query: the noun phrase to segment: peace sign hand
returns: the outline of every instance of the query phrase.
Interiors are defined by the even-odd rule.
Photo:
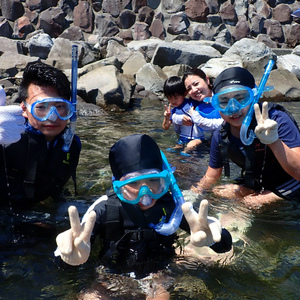
[[[256,135],[262,143],[268,145],[273,143],[277,141],[279,137],[278,134],[278,125],[276,121],[269,119],[268,114],[268,103],[264,101],[262,108],[262,112],[260,112],[260,109],[258,104],[254,104],[255,116],[257,121],[257,125],[255,128],[255,133]]]
[[[213,217],[208,217],[208,201],[204,199],[200,204],[199,213],[197,214],[193,207],[191,203],[185,202],[182,206],[182,210],[187,221],[190,227],[191,235],[190,241],[195,247],[209,246],[221,240],[221,234],[222,228],[221,224],[219,220]]]
[[[167,105],[165,105],[164,117],[168,119],[170,119],[171,115],[171,104]]]
[[[56,241],[58,248],[61,253],[60,255],[63,261],[64,261],[70,265],[76,266],[85,263],[89,257],[90,253],[90,241],[91,235],[96,219],[96,213],[93,211],[88,214],[87,221],[81,226],[77,208],[74,206],[70,206],[68,210],[70,221],[71,228],[68,230],[59,234],[56,239]]]

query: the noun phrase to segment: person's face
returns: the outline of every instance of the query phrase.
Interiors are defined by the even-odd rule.
[[[205,97],[210,97],[211,95],[211,91],[208,85],[209,83],[209,79],[207,78],[204,80],[200,77],[197,75],[188,75],[186,78],[184,83],[188,94],[191,98],[200,102],[204,100]]]
[[[177,95],[168,96],[168,100],[170,104],[174,107],[176,107],[180,106],[183,102],[185,98],[185,95],[181,95],[175,94]]]
[[[140,190],[142,186],[147,186],[151,191],[151,192],[155,194],[160,192],[161,191],[161,187],[159,179],[142,179],[144,180],[139,180],[135,182],[130,183],[125,186],[127,194],[128,195],[133,199],[137,198]],[[150,198],[153,199],[149,205],[145,205],[141,203],[141,199],[138,203],[139,206],[141,210],[146,210],[154,206],[157,201],[157,199]],[[120,179],[122,180],[126,180],[126,176]]]
[[[235,112],[231,115],[227,115],[220,112],[221,117],[232,126],[237,127],[235,128],[240,128],[249,110],[250,106],[250,103],[249,105],[236,112]]]
[[[43,133],[47,141],[50,141],[54,139],[54,137],[61,133],[65,128],[67,124],[67,120],[62,120],[58,118],[54,121],[49,120],[43,121],[39,121],[33,117],[29,110],[28,110],[22,102],[21,106],[23,109],[23,117],[28,118],[28,122],[36,129]],[[28,97],[26,100],[27,103],[32,104],[38,100],[46,98],[53,97],[60,98],[57,91],[54,87],[42,87],[34,84],[30,84],[28,88]]]

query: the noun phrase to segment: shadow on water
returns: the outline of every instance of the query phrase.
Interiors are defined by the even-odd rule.
[[[176,139],[173,129],[164,132],[161,127],[164,106],[162,102],[142,100],[133,110],[120,113],[113,112],[106,116],[92,117],[78,116],[77,133],[82,141],[83,148],[78,169],[78,185],[79,193],[77,197],[70,195],[65,203],[54,203],[48,200],[36,206],[33,211],[20,213],[0,211],[0,299],[75,299],[81,290],[92,285],[97,276],[97,251],[93,251],[90,259],[83,267],[62,269],[58,267],[53,255],[56,234],[69,228],[67,209],[69,205],[76,205],[81,216],[88,206],[110,186],[111,176],[108,160],[108,151],[114,142],[126,135],[136,133],[145,133],[151,135],[157,142],[166,155],[171,164],[176,167],[175,173],[180,187],[185,191],[203,176],[208,165],[209,151],[207,145],[203,145],[200,150],[188,157],[180,155],[180,152],[170,152],[166,149],[175,145]],[[210,215],[219,216],[225,226],[233,234],[234,248],[229,258],[212,263],[205,263],[209,258],[196,249],[196,254],[201,255],[203,259],[187,258],[180,258],[172,263],[167,271],[171,299],[298,299],[300,292],[300,212],[299,203],[286,201],[270,206],[255,213],[241,206],[233,200],[216,199],[208,192],[205,197],[210,200]],[[128,296],[115,296],[110,299],[133,299],[136,283],[134,279],[118,278],[119,288],[127,287],[133,292]],[[284,103],[285,107],[292,112],[299,122],[300,118],[298,103]],[[239,175],[239,171],[234,168],[233,177]],[[73,193],[73,187],[71,182],[68,187]],[[139,286],[147,283],[140,281]],[[222,177],[222,183],[228,180]]]

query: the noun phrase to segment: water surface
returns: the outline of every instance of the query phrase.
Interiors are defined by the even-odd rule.
[[[166,151],[175,144],[176,138],[173,129],[164,132],[161,127],[163,116],[163,103],[151,100],[143,100],[132,110],[120,113],[112,112],[105,116],[78,117],[77,132],[81,139],[83,147],[78,169],[78,196],[70,195],[64,203],[54,203],[48,200],[36,206],[34,210],[11,216],[9,211],[0,211],[0,229],[8,228],[0,243],[0,299],[74,299],[82,289],[91,285],[95,278],[97,263],[97,251],[93,251],[91,258],[85,265],[78,268],[61,269],[56,264],[53,255],[56,234],[69,227],[67,209],[69,205],[76,205],[81,215],[96,198],[104,193],[111,183],[111,175],[108,163],[108,151],[115,141],[126,135],[136,133],[146,133],[153,137],[165,153],[170,163],[176,167],[176,177],[181,188],[186,190],[204,175],[208,164],[209,150],[205,145],[196,153],[189,157]],[[254,212],[241,206],[233,200],[215,199],[209,192],[206,196],[210,201],[210,215],[223,214],[224,221],[228,223],[234,239],[233,253],[226,263],[203,264],[183,259],[182,267],[170,266],[172,274],[171,299],[298,299],[300,292],[300,210],[297,201],[291,202],[285,201]],[[299,103],[285,103],[285,107],[291,111],[299,123],[300,117]],[[33,222],[44,222],[33,227],[29,224]],[[239,171],[234,168],[233,177],[239,175]],[[113,299],[133,299],[119,296]],[[68,186],[73,193],[72,182]],[[17,220],[23,220],[22,226]],[[222,178],[223,183],[229,180]],[[36,232],[40,233],[37,238]]]

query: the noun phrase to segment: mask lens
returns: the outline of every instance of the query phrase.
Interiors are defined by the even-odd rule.
[[[48,119],[51,114],[56,113],[59,118],[63,120],[67,120],[68,119],[72,116],[73,112],[73,107],[71,102],[70,101],[58,98],[49,98],[47,99],[39,100],[32,104],[31,108],[31,112],[33,116],[37,119],[41,121],[46,121],[44,120]]]
[[[169,185],[169,179],[167,171],[160,172],[159,170],[152,169],[150,170],[144,170],[140,172],[134,172],[129,174],[125,176],[119,181],[115,181],[113,184],[115,190],[121,200],[129,203],[134,204],[138,203],[141,197],[148,195],[155,199],[159,198],[168,191]]]
[[[143,195],[148,193],[150,190],[153,195],[158,195],[165,189],[166,183],[165,185],[165,180],[162,178],[148,178],[150,179],[145,179],[137,180],[128,184],[124,185],[121,189],[121,191],[125,199],[131,201],[136,199],[141,192]]]
[[[230,109],[229,107],[229,103],[236,103],[235,107],[236,106],[240,108],[238,109],[241,109],[245,107],[251,103],[253,99],[253,92],[250,88],[242,86],[233,86],[229,88],[227,87],[226,87],[218,93],[213,96],[213,103],[216,108],[217,109],[224,113],[225,113]]]

